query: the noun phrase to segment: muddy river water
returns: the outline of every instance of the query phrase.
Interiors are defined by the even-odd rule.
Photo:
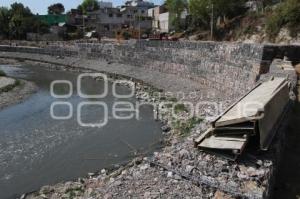
[[[127,162],[133,158],[133,151],[137,150],[144,153],[152,152],[160,147],[159,141],[163,138],[160,130],[161,124],[154,120],[152,106],[143,106],[139,109],[140,119],[133,118],[126,120],[120,120],[113,117],[111,112],[113,104],[120,101],[126,101],[134,104],[136,101],[134,97],[123,99],[116,97],[112,94],[112,83],[108,83],[108,94],[100,99],[91,99],[79,97],[76,84],[79,73],[64,71],[52,71],[38,66],[0,66],[1,70],[5,71],[8,76],[33,81],[38,87],[38,91],[21,103],[6,108],[0,111],[0,199],[15,198],[26,192],[33,191],[44,185],[75,179],[79,177],[86,176],[88,172],[94,172],[98,170]],[[78,113],[77,108],[81,102],[97,102],[100,101],[108,105],[108,124],[102,127],[84,127],[78,124]],[[81,119],[84,124],[103,122],[104,108],[96,105],[81,106]],[[50,84],[55,80],[66,80],[71,82],[73,86],[73,95],[66,98],[56,98],[50,95]],[[82,92],[89,94],[101,94],[105,86],[103,82],[86,78],[82,85]],[[57,116],[68,116],[72,110],[72,116],[68,119],[57,120],[52,118],[50,113],[51,105],[56,102],[65,102],[70,105],[57,105],[53,107],[53,113]],[[56,84],[54,88],[55,93],[66,94],[70,91],[68,84]],[[118,85],[115,90],[120,94],[130,93],[130,89],[124,86]],[[69,109],[71,104],[73,110]]]

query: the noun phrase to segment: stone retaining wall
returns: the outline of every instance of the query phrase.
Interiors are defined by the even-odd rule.
[[[142,42],[118,44],[109,43],[89,44],[78,44],[67,46],[48,46],[44,48],[13,47],[7,46],[1,46],[0,51],[9,52],[19,52],[39,54],[67,57],[79,57],[83,59],[102,59],[111,62],[117,62],[151,70],[158,71],[162,73],[173,74],[186,78],[192,79],[206,86],[231,93],[242,93],[253,86],[260,68],[260,64],[263,52],[263,46],[259,45],[228,43],[200,42],[202,43],[182,42],[140,41]]]
[[[75,43],[73,44],[67,43],[60,45],[55,44],[37,48],[31,47],[20,47],[0,46],[0,51],[5,52],[20,52],[47,55],[63,57],[74,57],[89,60],[101,60],[109,62],[114,62],[131,65],[139,68],[159,72],[165,74],[171,74],[179,76],[183,78],[191,79],[209,88],[214,88],[222,92],[227,96],[240,96],[254,86],[260,75],[268,72],[273,59],[279,56],[284,55],[295,57],[300,48],[298,45],[293,48],[284,46],[253,44],[210,42],[184,42],[150,41],[139,41],[137,42],[127,42],[120,44],[104,42],[94,44],[88,43]]]

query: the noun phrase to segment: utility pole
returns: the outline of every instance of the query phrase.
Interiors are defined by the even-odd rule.
[[[83,13],[82,17],[83,21],[83,37],[85,37],[85,15]]]
[[[213,42],[213,38],[214,24],[214,5],[211,1],[211,39]]]
[[[141,39],[141,19],[140,18],[141,16],[139,14],[139,42]]]

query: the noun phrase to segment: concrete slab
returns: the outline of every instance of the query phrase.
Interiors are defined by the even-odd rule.
[[[279,88],[286,82],[285,78],[275,78],[274,80],[266,82],[260,85],[247,95],[243,98],[234,106],[220,118],[215,122],[215,126],[218,127],[234,124],[245,122],[259,118],[268,102],[272,99],[278,88]]]

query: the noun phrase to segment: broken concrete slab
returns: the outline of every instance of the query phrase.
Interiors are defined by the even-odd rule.
[[[253,89],[232,106],[214,121],[212,123],[212,128],[211,128],[197,139],[195,141],[195,146],[201,149],[211,152],[221,153],[222,155],[226,155],[230,158],[235,159],[242,153],[251,136],[255,136],[259,137],[259,143],[257,144],[261,150],[267,150],[275,134],[278,121],[284,113],[289,100],[289,90],[288,83],[285,78],[274,78],[269,81],[260,84]]]

